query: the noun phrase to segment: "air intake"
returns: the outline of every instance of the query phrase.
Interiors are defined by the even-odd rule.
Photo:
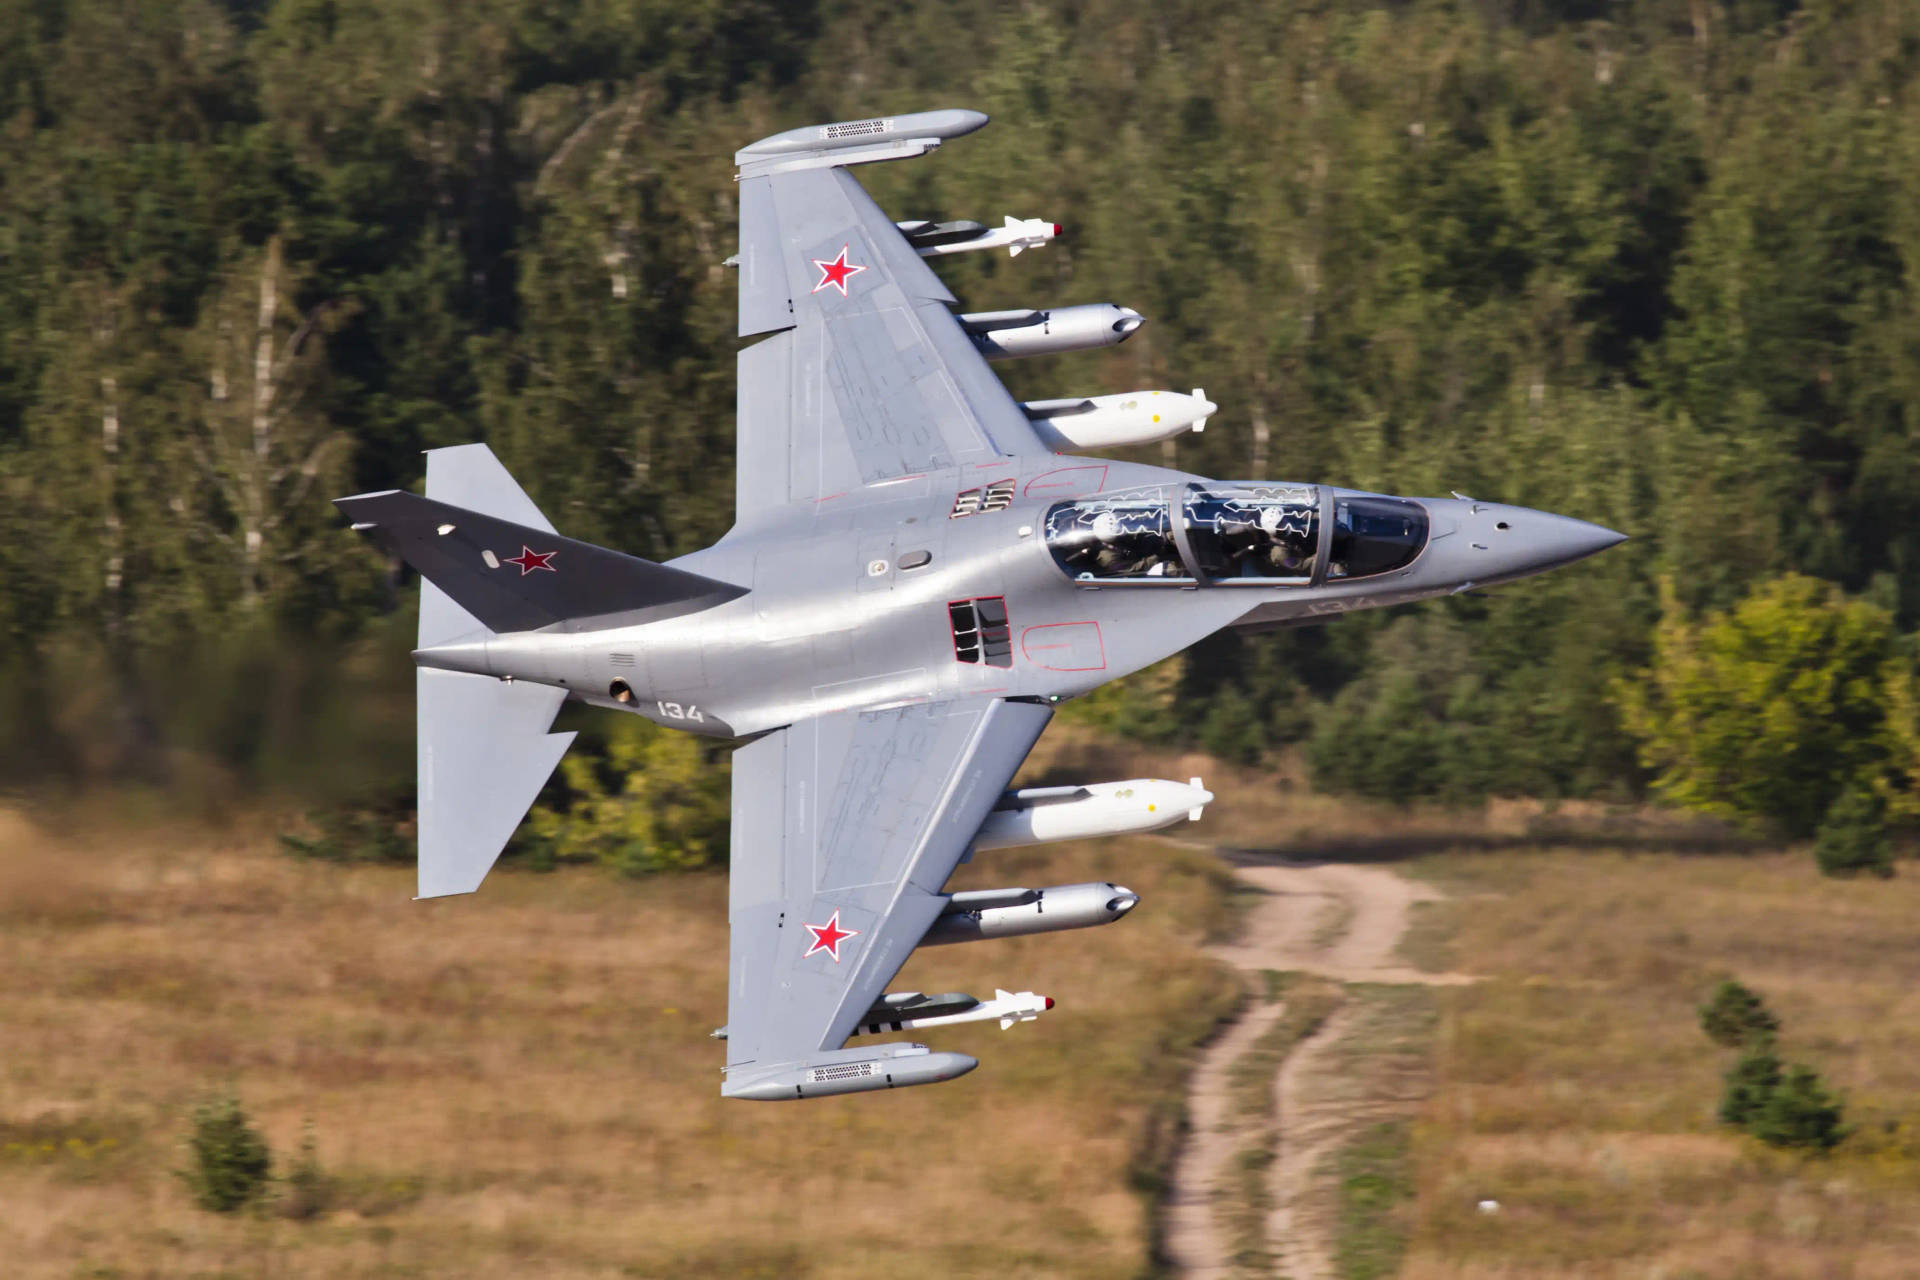
[[[949,519],[962,518],[976,514],[997,512],[1007,509],[1011,505],[1017,481],[1009,478],[994,483],[984,489],[969,489],[958,492]]]
[[[956,658],[959,662],[1003,668],[1011,668],[1010,630],[1004,597],[986,597],[952,602],[948,605]]]

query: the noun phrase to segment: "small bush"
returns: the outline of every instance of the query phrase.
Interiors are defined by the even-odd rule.
[[[1794,1065],[1771,1091],[1763,1104],[1747,1123],[1747,1131],[1758,1139],[1776,1147],[1817,1149],[1822,1152],[1830,1151],[1847,1136],[1848,1130],[1842,1125],[1842,1104],[1824,1088],[1815,1072],[1803,1065]]]
[[[1864,786],[1855,786],[1840,796],[1830,808],[1816,835],[1815,856],[1821,871],[1828,876],[1848,877],[1863,873],[1890,879],[1894,873],[1891,844],[1886,828],[1885,804],[1876,791]]]
[[[191,1164],[181,1175],[199,1207],[221,1213],[236,1211],[261,1195],[270,1177],[271,1155],[265,1139],[250,1125],[237,1099],[230,1095],[208,1101],[196,1109],[189,1144]]]
[[[1731,1048],[1740,1048],[1760,1039],[1770,1039],[1779,1029],[1778,1019],[1767,1009],[1758,995],[1738,982],[1727,979],[1720,984],[1709,1001],[1700,1010],[1701,1025],[1706,1034],[1718,1044]]]
[[[310,1122],[304,1131],[299,1152],[286,1177],[284,1193],[280,1201],[279,1210],[283,1217],[304,1221],[323,1215],[332,1207],[337,1188],[334,1179],[324,1171],[318,1160],[316,1139]]]
[[[410,864],[414,858],[413,832],[415,792],[412,777],[367,790],[352,800],[308,811],[305,824],[312,834],[289,832],[280,835],[282,846],[295,857],[339,863]]]
[[[1745,1130],[1750,1126],[1768,1103],[1782,1078],[1782,1066],[1770,1040],[1762,1039],[1750,1043],[1725,1076],[1719,1118],[1725,1124]]]

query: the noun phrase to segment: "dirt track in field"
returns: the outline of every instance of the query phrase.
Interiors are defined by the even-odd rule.
[[[1257,896],[1237,941],[1212,949],[1217,957],[1253,975],[1266,970],[1314,974],[1342,982],[1445,985],[1472,982],[1470,975],[1424,972],[1401,964],[1396,955],[1415,903],[1440,895],[1384,866],[1345,864],[1292,865],[1277,863],[1238,866],[1236,875]],[[1287,1280],[1319,1280],[1333,1275],[1332,1217],[1308,1195],[1310,1177],[1320,1161],[1374,1114],[1329,1076],[1340,1044],[1354,1023],[1351,1004],[1334,1015],[1283,1059],[1275,1079],[1277,1151],[1270,1175],[1266,1249]],[[1285,1003],[1255,1001],[1206,1048],[1189,1087],[1189,1133],[1178,1160],[1167,1201],[1166,1252],[1183,1276],[1218,1277],[1249,1273],[1234,1263],[1232,1244],[1214,1212],[1231,1159],[1248,1142],[1247,1119],[1229,1114],[1226,1083],[1232,1066],[1284,1014]]]

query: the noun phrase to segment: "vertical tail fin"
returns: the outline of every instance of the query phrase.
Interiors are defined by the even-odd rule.
[[[547,532],[556,532],[550,523],[484,443],[427,450],[426,497]],[[423,577],[421,587],[418,643],[415,648],[425,649],[484,629],[480,621]]]
[[[477,889],[575,735],[547,732],[566,695],[562,689],[426,668],[417,671],[418,896],[423,898],[468,893]],[[552,526],[484,444],[429,450],[426,489],[430,498],[550,533]],[[423,577],[421,581],[419,648],[426,648],[487,630],[478,619]]]

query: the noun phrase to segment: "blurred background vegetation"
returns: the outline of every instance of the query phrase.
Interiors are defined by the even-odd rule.
[[[1212,430],[1139,455],[1219,477],[1287,477],[1414,494],[1460,491],[1598,520],[1635,539],[1587,566],[1499,592],[1251,639],[1225,635],[1075,708],[1084,721],[1248,763],[1298,749],[1320,788],[1402,798],[1658,796],[1799,832],[1913,817],[1920,748],[1913,637],[1920,613],[1920,10],[1909,0],[1335,0],[926,4],[749,0],[472,0],[0,0],[0,781],[14,788],[141,781],[207,802],[285,793],[392,830],[410,770],[410,583],[339,527],[329,497],[419,481],[422,449],[484,438],[566,533],[664,559],[713,541],[732,523],[734,148],[796,124],[958,104],[990,111],[995,125],[927,162],[861,172],[895,217],[1048,216],[1068,229],[1044,254],[965,257],[941,268],[971,309],[1111,300],[1140,308],[1151,323],[1124,347],[1004,368],[1024,398],[1202,384],[1223,407]],[[711,750],[598,718],[525,840],[543,858],[596,857],[635,871],[720,856],[725,783]]]

